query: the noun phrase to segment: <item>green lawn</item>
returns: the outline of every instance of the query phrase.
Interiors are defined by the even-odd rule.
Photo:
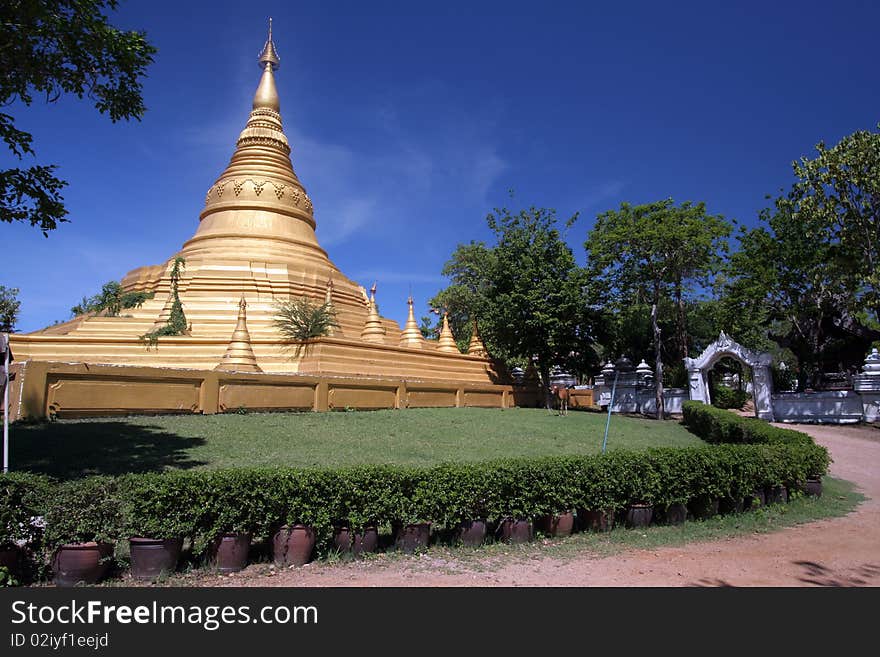
[[[319,413],[163,416],[59,421],[32,425],[14,425],[10,432],[12,469],[46,473],[65,478],[94,474],[113,474],[171,469],[282,465],[299,466],[331,466],[376,463],[427,465],[451,460],[472,461],[511,456],[564,455],[595,453],[601,449],[605,415],[575,411],[563,417],[540,409],[449,409]],[[613,416],[609,438],[608,449],[704,445],[677,422]]]

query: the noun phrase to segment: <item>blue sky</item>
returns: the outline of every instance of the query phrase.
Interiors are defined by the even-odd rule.
[[[314,201],[319,240],[342,271],[366,287],[377,279],[382,313],[403,323],[410,287],[420,315],[427,312],[426,300],[445,284],[439,272],[458,242],[489,238],[484,215],[494,207],[554,206],[563,220],[578,210],[582,217],[566,235],[581,263],[584,259],[582,243],[597,214],[626,200],[637,204],[665,198],[706,202],[709,210],[753,225],[766,196],[791,182],[791,160],[811,153],[819,139],[832,143],[857,129],[874,129],[880,119],[877,38],[880,3],[870,2],[527,2],[260,2],[127,0],[111,18],[115,26],[144,30],[159,51],[143,89],[148,111],[142,122],[112,124],[83,99],[5,109],[34,137],[38,163],[58,163],[71,220],[45,238],[35,228],[2,223],[6,258],[0,284],[21,288],[22,309],[17,329],[28,332],[69,317],[72,304],[135,267],[165,261],[195,232],[205,192],[228,162],[260,75],[255,59],[264,41],[267,18],[273,16],[281,67],[276,77],[295,170]],[[13,166],[11,156],[2,154],[0,167]]]

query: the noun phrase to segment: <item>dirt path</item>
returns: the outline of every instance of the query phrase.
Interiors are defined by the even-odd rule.
[[[705,586],[777,586],[856,585],[880,586],[880,431],[867,427],[830,427],[805,425],[797,427],[830,449],[834,462],[831,468],[832,475],[854,482],[868,499],[848,516],[787,528],[773,533],[674,547],[632,551],[603,559],[586,555],[561,559],[547,557],[495,567],[486,571],[463,571],[440,564],[425,569],[424,557],[394,560],[387,563],[357,562],[309,567],[266,575],[221,578],[210,585],[281,586]]]

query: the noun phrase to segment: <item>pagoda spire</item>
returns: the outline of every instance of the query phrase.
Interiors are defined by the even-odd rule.
[[[414,316],[414,309],[412,296],[410,295],[407,301],[408,305],[408,318],[406,322],[404,330],[402,331],[399,346],[414,348],[422,348],[425,342],[425,339],[420,330]]]
[[[461,353],[456,343],[448,322],[448,311],[444,313],[442,327],[439,337],[438,344],[438,350],[440,351],[452,353]]]
[[[371,289],[371,295],[369,300],[368,315],[366,319],[364,327],[361,333],[361,337],[364,341],[380,343],[383,343],[386,332],[385,326],[382,323],[377,308],[375,300],[375,295],[377,287],[375,282]]]
[[[468,354],[478,356],[487,356],[488,353],[483,343],[479,334],[476,318],[472,318],[472,323],[473,327],[472,334],[468,349]]]
[[[246,301],[243,294],[239,303],[239,310],[237,323],[232,335],[226,352],[214,370],[228,371],[263,372],[257,364],[246,323]]]
[[[223,261],[223,271],[228,271],[229,261],[257,263],[278,261],[279,256],[307,267],[311,280],[324,280],[335,268],[318,242],[313,203],[293,168],[290,143],[284,132],[275,77],[280,61],[274,42],[274,24],[270,26],[263,48],[257,58],[261,73],[249,116],[235,143],[234,151],[227,165],[207,191],[196,234],[185,243],[180,255],[197,263]]]
[[[277,54],[272,37],[272,20],[270,17],[268,37],[258,59],[258,63],[263,70],[262,76],[253,100],[253,109],[266,108],[280,113],[280,101],[274,78],[274,73],[280,65],[280,58]]]

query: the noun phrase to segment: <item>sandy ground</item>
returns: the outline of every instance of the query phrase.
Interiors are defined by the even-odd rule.
[[[604,559],[589,555],[560,558],[543,557],[475,572],[452,568],[448,564],[426,565],[426,557],[394,560],[385,563],[351,562],[281,571],[271,575],[246,572],[227,578],[212,578],[208,585],[263,586],[597,586],[880,586],[880,430],[868,427],[838,427],[805,425],[797,427],[830,449],[833,460],[831,475],[855,482],[867,500],[848,516],[783,529],[773,533],[674,547],[631,551]]]

